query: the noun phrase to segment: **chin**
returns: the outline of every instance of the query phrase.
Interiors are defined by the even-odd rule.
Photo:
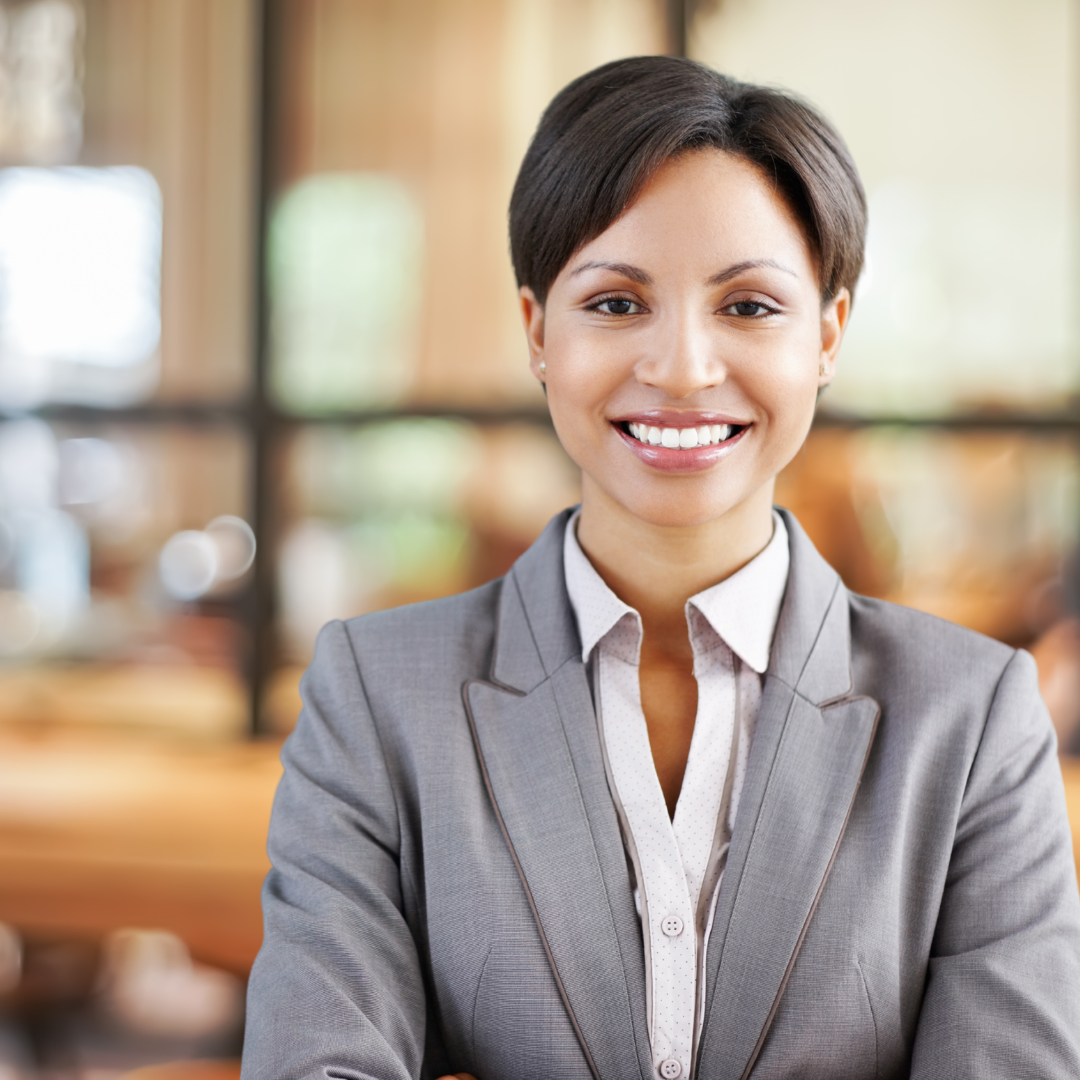
[[[717,490],[709,485],[684,484],[670,478],[661,485],[665,490],[637,491],[627,493],[626,498],[619,500],[627,511],[640,520],[653,526],[680,529],[701,526],[718,520],[745,503],[754,492],[723,490]]]

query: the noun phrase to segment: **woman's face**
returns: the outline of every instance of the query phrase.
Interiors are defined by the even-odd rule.
[[[656,525],[689,526],[715,520],[758,494],[769,505],[775,476],[796,454],[809,429],[819,388],[830,381],[850,303],[846,290],[823,308],[814,261],[799,223],[762,174],[742,159],[717,150],[691,151],[664,164],[617,222],[575,254],[559,274],[542,309],[527,288],[521,291],[534,373],[546,383],[549,408],[561,443],[584,472],[586,500],[592,486],[640,519]]]

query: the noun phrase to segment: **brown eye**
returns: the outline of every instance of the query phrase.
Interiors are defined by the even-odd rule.
[[[632,301],[624,298],[611,298],[601,301],[595,309],[605,314],[616,315],[624,315],[631,314],[636,306]]]
[[[752,301],[740,301],[731,306],[737,315],[750,317],[759,316],[768,312],[768,309],[762,304]]]

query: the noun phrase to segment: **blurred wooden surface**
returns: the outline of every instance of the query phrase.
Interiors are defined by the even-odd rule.
[[[125,1073],[121,1080],[239,1080],[240,1072],[240,1062],[231,1060],[195,1060],[147,1066]]]
[[[122,927],[167,929],[183,938],[197,959],[246,974],[261,942],[260,885],[266,872],[265,837],[272,797],[280,774],[278,742],[206,745],[148,741],[86,733],[23,735],[0,729],[0,919],[26,931],[98,934]],[[1075,853],[1080,863],[1080,759],[1063,759],[1062,766]]]
[[[0,729],[0,919],[25,931],[97,934],[121,927],[165,929],[180,935],[196,958],[245,975],[260,945],[262,930],[259,890],[269,865],[264,849],[271,801],[280,773],[278,742],[254,742],[213,745],[144,740],[90,733],[28,735]]]

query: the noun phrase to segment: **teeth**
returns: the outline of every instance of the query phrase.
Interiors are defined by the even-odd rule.
[[[732,435],[735,428],[731,425],[705,425],[695,428],[667,428],[651,427],[645,424],[632,422],[628,424],[629,433],[639,441],[655,446],[686,449],[702,446],[714,445],[727,441]]]

